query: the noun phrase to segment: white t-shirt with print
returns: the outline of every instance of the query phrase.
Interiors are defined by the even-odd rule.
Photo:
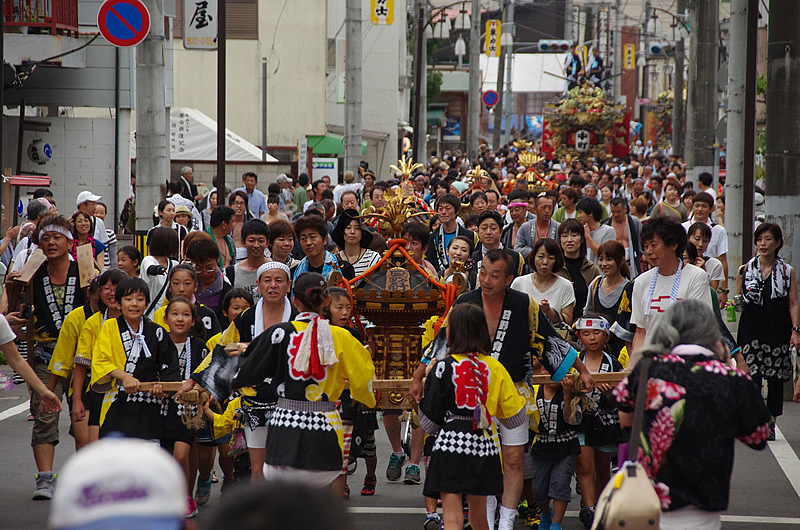
[[[651,300],[648,300],[648,294],[652,278],[658,269],[653,268],[637,277],[633,287],[631,323],[646,330],[651,330],[670,305],[670,296],[674,279],[674,275],[667,276],[659,275]],[[685,265],[682,270],[677,296],[677,300],[693,299],[701,301],[712,308],[708,276],[704,270],[692,265]],[[649,303],[650,313],[645,315],[645,308]]]
[[[559,276],[555,276],[556,280],[546,292],[542,293],[536,287],[533,281],[533,273],[516,278],[511,284],[511,288],[525,293],[532,297],[539,305],[543,299],[547,300],[553,310],[559,313],[566,307],[576,301],[573,287],[571,282]]]

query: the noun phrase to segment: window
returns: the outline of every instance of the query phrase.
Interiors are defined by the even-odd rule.
[[[258,0],[226,0],[226,38],[231,40],[236,39],[258,40]],[[172,22],[173,36],[176,39],[183,39],[183,24],[184,0],[176,0],[176,15]]]

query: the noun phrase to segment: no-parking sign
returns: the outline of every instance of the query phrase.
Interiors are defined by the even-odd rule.
[[[137,45],[145,39],[150,30],[150,17],[146,6],[139,0],[107,0],[101,7],[98,14],[98,28],[105,39],[110,43],[119,47],[128,47]]]
[[[494,90],[488,90],[483,93],[482,98],[483,104],[490,108],[493,107],[498,103],[499,97],[498,93]]]

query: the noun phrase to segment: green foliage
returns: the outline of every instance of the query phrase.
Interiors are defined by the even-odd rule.
[[[767,88],[767,79],[765,75],[759,75],[757,79],[756,86],[756,95],[765,95]]]
[[[8,364],[7,360],[2,352],[0,352],[0,365],[6,365]]]
[[[429,102],[434,101],[438,97],[441,92],[441,88],[443,80],[443,75],[440,71],[428,70],[427,73],[427,98]]]

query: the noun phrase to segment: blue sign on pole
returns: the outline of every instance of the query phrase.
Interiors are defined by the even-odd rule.
[[[483,93],[482,98],[483,103],[488,107],[492,107],[496,105],[499,99],[498,93],[494,90],[488,90]]]
[[[127,47],[134,46],[144,40],[150,30],[150,17],[146,6],[139,0],[107,0],[101,7],[98,14],[98,28],[105,39],[110,43],[119,47]]]

